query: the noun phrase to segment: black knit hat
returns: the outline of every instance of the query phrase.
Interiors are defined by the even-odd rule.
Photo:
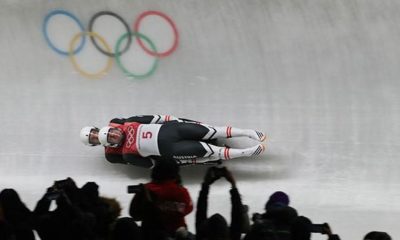
[[[269,199],[266,204],[265,209],[268,209],[269,207],[280,206],[288,206],[290,201],[289,198],[289,197],[285,192],[279,191],[275,191],[269,198]]]
[[[153,181],[158,181],[171,180],[178,179],[179,177],[179,166],[176,162],[175,160],[163,159],[157,161],[153,169],[152,170],[151,177]]]
[[[391,240],[391,237],[386,232],[372,231],[373,232],[369,232],[364,238],[364,240]]]
[[[87,197],[91,199],[97,199],[99,196],[99,192],[98,190],[99,186],[94,182],[87,182],[86,184],[81,187],[81,192]]]

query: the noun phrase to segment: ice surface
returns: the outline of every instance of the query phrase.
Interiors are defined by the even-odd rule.
[[[101,127],[114,117],[124,117],[141,114],[167,114],[194,119],[215,125],[226,125],[263,130],[270,136],[265,156],[252,159],[238,159],[225,163],[236,178],[244,202],[250,206],[250,213],[262,210],[269,194],[277,190],[287,191],[291,198],[291,203],[301,214],[309,217],[315,222],[329,222],[333,229],[345,239],[360,239],[371,230],[388,231],[394,239],[400,238],[399,224],[400,214],[400,66],[400,2],[393,0],[351,0],[329,1],[307,0],[230,0],[118,1],[114,0],[0,1],[0,101],[2,136],[0,140],[0,188],[15,187],[31,209],[53,180],[72,176],[81,187],[86,181],[96,181],[101,187],[102,195],[119,198],[124,207],[125,216],[131,196],[126,193],[126,185],[147,181],[150,172],[132,167],[113,165],[104,161],[101,148],[88,148],[79,142],[80,127],[93,124]],[[146,10],[156,10],[168,14],[175,22],[180,34],[179,47],[171,56],[161,59],[158,68],[150,78],[139,80],[127,78],[115,64],[107,75],[98,80],[90,80],[76,72],[67,57],[59,55],[49,48],[43,37],[42,22],[48,11],[61,8],[73,12],[86,27],[92,15],[99,11],[108,10],[119,14],[132,26],[134,19]],[[228,184],[221,181],[211,188],[209,214],[220,211],[229,218]],[[183,179],[195,202],[197,197],[205,167],[182,168]],[[103,67],[105,59],[90,58],[83,63],[91,72]],[[69,23],[56,29],[52,24],[51,32],[55,40],[67,37]],[[157,43],[171,43],[171,32],[155,34]],[[165,26],[154,19],[146,23],[145,27]],[[190,229],[194,230],[194,212],[187,217]],[[95,25],[99,32],[108,33],[99,25]],[[316,235],[313,239],[326,239]]]

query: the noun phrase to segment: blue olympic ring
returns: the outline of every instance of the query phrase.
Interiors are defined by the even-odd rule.
[[[85,32],[84,27],[83,25],[78,18],[71,13],[67,11],[63,10],[52,10],[45,18],[43,24],[43,32],[45,39],[48,44],[53,50],[61,55],[67,56],[70,54],[69,51],[64,51],[57,48],[51,41],[48,35],[47,30],[48,23],[51,17],[52,17],[59,14],[64,15],[71,18],[72,19],[77,23],[82,32]],[[73,54],[75,54],[81,51],[85,43],[86,39],[87,38],[83,37],[81,39],[80,45],[74,50]]]

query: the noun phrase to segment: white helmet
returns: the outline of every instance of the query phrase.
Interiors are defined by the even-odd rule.
[[[99,128],[92,126],[85,126],[87,127],[83,127],[80,132],[80,138],[82,142],[86,145],[93,146],[99,145],[100,144],[92,143],[90,141],[90,133],[93,131],[99,132]]]
[[[110,143],[108,140],[109,134],[111,129],[115,129],[115,127],[107,126],[102,128],[101,128],[99,132],[99,140],[102,145],[106,147],[117,147],[118,145],[118,143]]]

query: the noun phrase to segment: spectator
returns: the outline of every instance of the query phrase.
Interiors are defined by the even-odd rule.
[[[132,200],[130,207],[130,215],[137,221],[142,221],[142,229],[145,239],[155,239],[160,240],[169,237],[174,237],[178,229],[187,228],[184,217],[193,210],[193,205],[188,190],[180,184],[179,165],[173,160],[163,160],[158,162],[152,170],[151,175],[151,182],[138,186],[136,193]]]
[[[249,240],[257,240],[272,239],[289,240],[291,236],[290,235],[290,228],[293,221],[297,216],[297,211],[293,208],[289,206],[290,201],[289,196],[285,193],[281,191],[277,191],[271,195],[266,203],[265,208],[265,213],[262,214],[256,213],[253,216],[253,224],[249,232],[244,239]]]
[[[25,240],[35,239],[33,232],[31,223],[32,219],[32,213],[25,205],[21,200],[17,192],[13,189],[4,189],[0,194],[0,221],[5,234],[10,237],[14,235],[13,239],[20,240],[18,239]]]
[[[72,239],[76,240],[85,239],[94,239],[94,234],[93,230],[95,223],[95,218],[92,214],[88,214],[80,210],[77,204],[79,203],[79,192],[74,181],[70,178],[55,182],[55,184],[47,190],[46,194],[40,199],[34,211],[35,223],[35,227],[41,240],[55,239],[62,240]],[[52,201],[55,201],[57,206],[53,212],[49,210]],[[70,201],[72,197],[75,201]]]
[[[94,215],[96,219],[96,223],[94,229],[95,234],[97,239],[104,239],[108,236],[111,225],[114,223],[120,214],[121,210],[121,207],[118,201],[114,199],[105,198],[99,196],[98,185],[94,182],[88,182],[80,188],[81,196],[80,207],[82,211],[90,213]]]
[[[391,240],[391,238],[389,234],[385,232],[373,231],[369,232],[364,238],[364,240]]]
[[[204,178],[197,203],[196,222],[196,240],[212,240],[216,239],[225,240],[239,240],[243,231],[243,224],[246,220],[245,208],[241,202],[241,198],[234,179],[230,171],[228,171],[224,166],[223,168],[211,167],[208,170]],[[209,189],[210,185],[223,176],[227,181],[231,183],[231,191],[230,189],[232,207],[231,214],[231,224],[230,227],[224,217],[217,213],[208,218],[207,217],[208,199]]]

